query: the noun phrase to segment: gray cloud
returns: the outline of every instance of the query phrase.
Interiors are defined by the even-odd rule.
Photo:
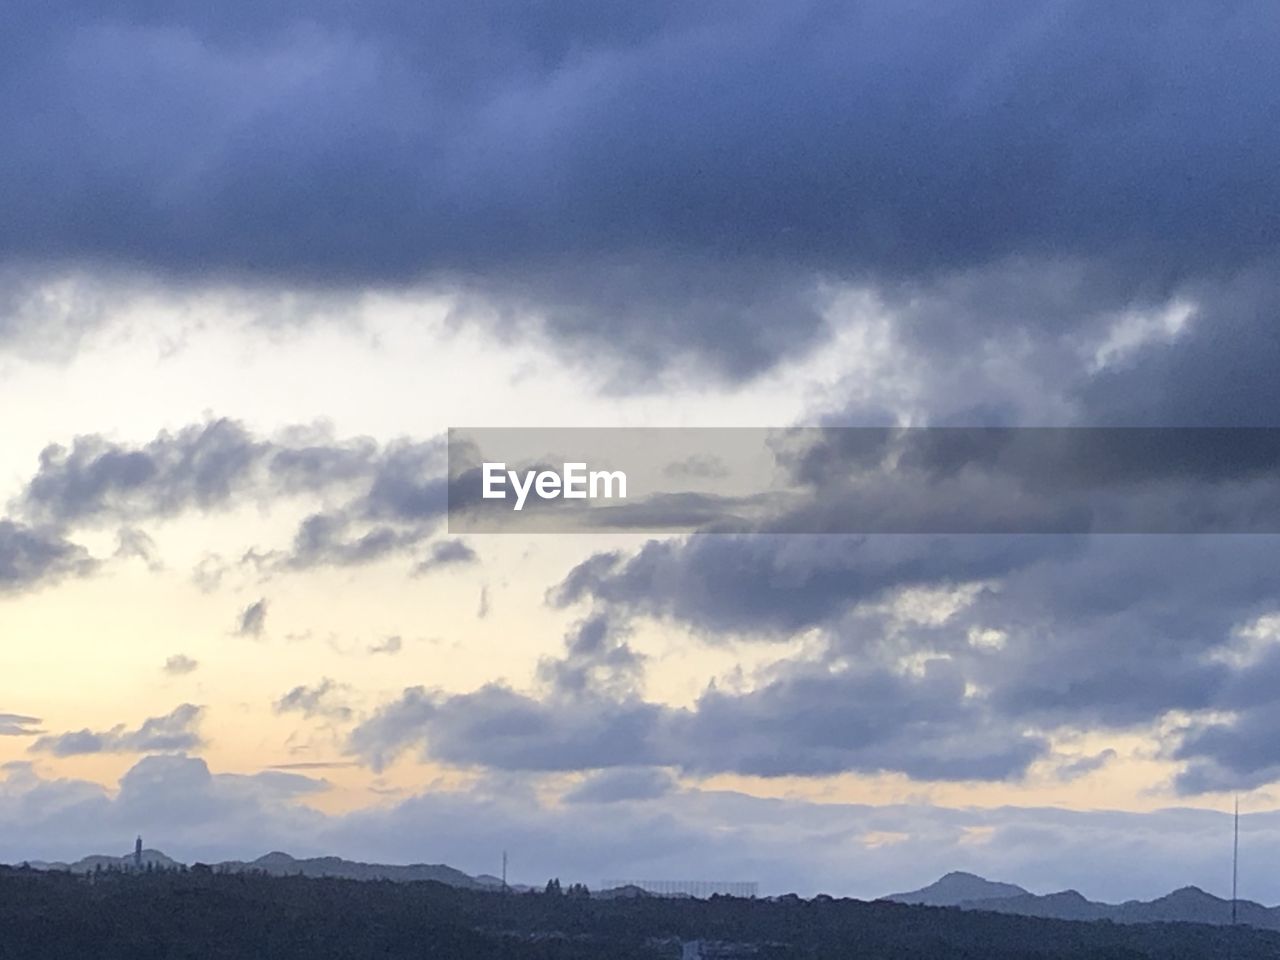
[[[484,872],[509,848],[513,880],[530,883],[555,875],[595,885],[606,876],[695,877],[710,875],[760,880],[764,894],[825,892],[869,898],[922,885],[951,869],[970,870],[1046,893],[1066,888],[1114,901],[1159,896],[1187,882],[1226,894],[1231,824],[1229,812],[1180,808],[1137,813],[1011,807],[954,809],[919,803],[878,806],[756,798],[733,792],[679,789],[622,803],[547,804],[503,781],[481,781],[463,792],[437,788],[383,806],[328,816],[297,802],[325,785],[308,777],[277,778],[211,772],[203,759],[158,755],[140,760],[122,778],[117,792],[80,780],[46,778],[28,763],[0,767],[0,861],[79,858],[88,852],[123,853],[142,822],[148,844],[186,861],[252,858],[272,849],[386,862],[446,862],[472,873]],[[1280,851],[1280,815],[1247,810],[1242,820],[1241,892],[1268,903],[1280,899],[1280,887],[1271,867]]]
[[[53,531],[29,527],[13,521],[0,519],[0,593],[19,593],[68,578],[85,576],[93,572],[98,564],[84,548],[68,541]]]
[[[32,752],[62,757],[104,753],[144,753],[156,751],[181,752],[200,748],[204,743],[197,729],[203,712],[201,707],[190,704],[182,704],[166,715],[147,719],[138,728],[130,729],[121,724],[106,731],[93,731],[86,729],[54,735],[41,736],[29,747]]]
[[[159,559],[157,547],[153,539],[144,531],[136,528],[124,527],[118,533],[118,545],[114,555],[117,558],[135,558],[141,560],[151,571],[156,572],[163,570],[163,564]]]
[[[666,770],[651,768],[602,770],[590,776],[563,797],[566,803],[583,803],[606,804],[638,800],[652,800],[666,795],[676,788],[676,783]]]
[[[1199,314],[1184,334],[1168,344],[1142,354],[1137,361],[1117,366],[1077,383],[1073,392],[1085,419],[1090,423],[1206,425],[1212,426],[1277,425],[1280,394],[1271,372],[1280,358],[1280,340],[1275,333],[1275,319],[1280,310],[1280,292],[1277,288],[1275,260],[1214,276],[1188,293],[1200,304]]]
[[[687,538],[651,541],[635,554],[600,553],[577,565],[548,596],[553,605],[564,606],[591,598],[632,613],[671,618],[714,633],[735,631],[780,636],[830,620],[857,603],[871,601],[902,587],[971,581],[997,577],[1044,557],[1079,550],[1079,537],[932,536],[756,536],[700,535]]]
[[[30,736],[43,732],[37,728],[42,721],[38,718],[17,714],[7,713],[0,713],[0,736]]]
[[[248,606],[242,611],[237,620],[236,633],[241,636],[260,638],[265,630],[266,618],[268,610],[268,603],[265,598],[261,598]]]
[[[451,696],[419,687],[410,688],[355,728],[348,739],[351,752],[379,769],[410,748],[429,744],[429,756],[442,761],[465,766],[486,766],[504,770],[543,771],[587,770],[622,765],[649,765],[662,763],[657,742],[664,708],[638,701],[544,702],[521,694],[499,684],[489,684],[469,693]]]
[[[286,498],[318,499],[327,506],[302,521],[288,549],[249,550],[244,557],[264,575],[328,566],[348,566],[372,563],[411,551],[430,536],[445,511],[444,455],[441,442],[393,441],[381,446],[363,437],[337,442],[322,428],[292,427],[270,438],[256,437],[238,421],[219,419],[187,427],[138,446],[119,445],[99,436],[79,436],[68,449],[54,444],[42,452],[38,470],[10,506],[12,512],[51,531],[158,519],[192,511],[224,510],[246,503],[268,504]],[[66,569],[89,570],[92,562],[60,536],[0,520],[0,580],[35,580],[43,562],[51,579]],[[155,565],[154,545],[141,529],[122,527],[120,555],[138,555]],[[199,588],[215,591],[230,566],[219,556],[202,559],[193,576]]]
[[[342,721],[350,719],[353,714],[352,708],[340,699],[343,687],[326,677],[313,687],[302,685],[296,686],[274,703],[276,713],[297,712],[308,718],[321,717]]]
[[[308,829],[314,829],[321,819],[291,805],[294,799],[324,788],[324,782],[296,774],[211,774],[203,759],[173,754],[140,758],[122,777],[114,796],[99,784],[71,779],[45,779],[30,765],[10,766],[0,784],[0,822],[13,827],[25,822],[29,831],[26,838],[4,846],[0,858],[12,861],[43,859],[75,860],[89,852],[120,854],[129,846],[138,824],[145,824],[147,843],[190,860],[220,859],[253,849],[256,853],[294,844]]]
[[[1257,619],[1277,613],[1279,537],[1199,536],[1126,537],[702,537],[650,543],[634,554],[599,554],[572,571],[549,598],[560,605],[591,598],[619,627],[640,616],[693,628],[702,641],[811,639],[804,654],[788,656],[770,675],[749,679],[747,692],[708,690],[670,736],[690,751],[657,760],[707,772],[717,764],[737,772],[823,774],[845,769],[898,769],[920,778],[1017,776],[1046,751],[1044,738],[1055,731],[1124,732],[1154,736],[1170,757],[1186,765],[1176,784],[1183,791],[1242,789],[1274,782],[1280,775],[1269,713],[1280,662],[1267,641],[1246,638]],[[897,598],[919,590],[969,591],[968,599],[938,621],[901,621],[890,611]],[[1167,718],[1193,717],[1186,727],[1156,734]]]
[[[401,637],[397,635],[387,637],[380,641],[368,645],[367,652],[371,655],[377,655],[381,654],[392,655],[398,654],[403,649],[403,641]]]
[[[644,658],[629,646],[626,640],[627,628],[603,614],[594,614],[575,625],[567,638],[562,656],[542,658],[538,667],[539,678],[559,695],[576,696],[596,692],[604,693],[612,697],[626,696],[636,692],[643,677]]]
[[[479,561],[478,555],[466,541],[459,539],[436,541],[414,568],[414,574],[422,575],[444,567],[471,565]]]
[[[372,563],[411,549],[430,534],[428,528],[403,529],[381,524],[352,533],[350,520],[344,515],[313,514],[301,523],[289,553],[281,558],[278,566],[285,569],[302,570],[318,566],[351,566]]]
[[[167,659],[163,668],[165,673],[175,677],[189,674],[198,669],[199,665],[198,661],[183,654],[176,654]]]
[[[224,506],[268,448],[253,438],[241,424],[227,420],[219,420],[185,428],[175,434],[164,433],[139,449],[110,443],[99,436],[78,437],[70,449],[54,445],[41,452],[39,468],[17,505],[22,514],[44,522],[62,525],[78,524],[102,519],[121,520],[171,515],[184,509]]]
[[[1171,751],[1174,758],[1188,762],[1175,781],[1177,788],[1184,793],[1231,792],[1254,788],[1280,781],[1280,752],[1275,745],[1274,724],[1280,717],[1280,706],[1273,701],[1274,694],[1263,690],[1272,686],[1280,671],[1280,658],[1273,654],[1265,665],[1248,680],[1262,689],[1242,703],[1239,698],[1223,705],[1231,712],[1229,718],[1195,719],[1184,728],[1180,739]]]
[[[668,766],[701,775],[732,773],[759,776],[818,776],[848,772],[901,772],[920,780],[1008,780],[1022,776],[1033,762],[1048,755],[1050,745],[1044,736],[1006,721],[987,698],[972,696],[965,664],[934,658],[912,672],[890,662],[849,664],[832,651],[819,660],[794,659],[774,668],[773,677],[744,692],[724,691],[711,684],[688,710],[642,699],[643,659],[626,644],[626,629],[597,613],[572,627],[560,658],[544,658],[538,666],[542,695],[524,694],[495,682],[463,695],[412,687],[357,726],[349,737],[349,750],[379,769],[409,749],[441,762],[518,771],[575,771],[637,766]]]
[[[15,24],[1,80],[12,104],[14,188],[0,193],[0,254],[53,267],[106,264],[184,280],[209,277],[330,289],[420,282],[461,295],[461,310],[501,323],[533,314],[552,335],[651,365],[693,353],[731,375],[746,375],[822,336],[823,281],[872,281],[894,292],[938,276],[1019,259],[1108,265],[1109,282],[1092,284],[1121,305],[1275,256],[1276,131],[1265,105],[1276,81],[1273,17],[1257,0],[1228,7],[966,2],[933,11],[923,31],[916,11],[886,2],[852,8],[829,3],[677,5],[571,4],[551,18],[499,0],[477,6],[454,3],[430,16],[402,1],[372,11],[173,7],[32,8]],[[278,64],[309,64],[281,97]],[[140,86],[154,92],[143,111],[131,93]]]
[[[290,427],[269,438],[255,436],[241,422],[223,418],[188,426],[138,446],[119,444],[94,434],[75,438],[70,448],[50,444],[41,454],[37,471],[10,507],[15,514],[29,521],[60,528],[166,517],[187,511],[220,509],[243,501],[264,502],[287,496],[333,494],[343,498],[342,510],[331,518],[333,524],[432,522],[445,508],[444,450],[440,441],[394,441],[381,446],[366,438],[335,441],[324,428]]]
[[[764,777],[899,772],[922,781],[1018,779],[1034,761],[1048,755],[1045,739],[1009,728],[984,705],[965,703],[963,683],[954,671],[932,667],[921,680],[905,679],[886,672],[843,678],[798,675],[748,694],[705,693],[691,711],[678,710],[636,699],[612,700],[599,697],[541,700],[492,684],[471,693],[450,696],[414,687],[352,731],[350,749],[378,768],[415,746],[432,759],[467,766],[479,765],[514,771],[572,771],[643,765],[673,766],[698,775],[733,773]]]
[[[218,589],[229,568],[227,564],[221,556],[214,554],[209,554],[202,558],[192,570],[191,579],[192,583],[203,593],[212,593]]]

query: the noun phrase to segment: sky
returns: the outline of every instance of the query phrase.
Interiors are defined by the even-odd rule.
[[[182,861],[256,857],[273,849],[496,873],[507,850],[515,880],[754,879],[765,893],[887,895],[961,868],[1044,892],[1074,887],[1092,898],[1154,897],[1184,883],[1229,892],[1232,800],[1241,796],[1241,895],[1280,903],[1280,739],[1280,538],[1273,534],[1104,535],[450,534],[443,496],[449,427],[1280,426],[1280,166],[1280,15],[1256,2],[718,2],[148,3],[54,1],[5,11],[0,40],[0,815],[0,861],[69,859],[130,849],[135,834]]]

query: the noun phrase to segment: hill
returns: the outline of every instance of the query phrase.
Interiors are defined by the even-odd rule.
[[[1078,892],[1070,890],[1044,895],[1033,894],[1016,885],[993,882],[971,874],[951,873],[921,890],[883,898],[897,902],[932,905],[1029,917],[1075,921],[1109,921],[1125,924],[1173,923],[1196,923],[1210,925],[1229,925],[1232,921],[1232,901],[1210,894],[1196,887],[1185,887],[1151,901],[1132,900],[1119,904],[1091,901]],[[1236,902],[1236,915],[1239,923],[1262,929],[1280,931],[1280,907],[1269,907],[1247,900]],[[999,894],[999,890],[1013,890],[1012,894]]]
[[[261,871],[273,876],[300,875],[310,877],[326,877],[364,881],[385,880],[401,882],[435,881],[462,888],[473,889],[486,888],[488,884],[445,864],[424,864],[392,865],[351,861],[332,856],[301,859],[276,850],[250,862],[226,861],[213,865],[213,869],[223,872]]]
[[[275,876],[327,877],[365,881],[387,880],[401,882],[434,881],[469,889],[485,889],[502,884],[495,878],[476,878],[445,864],[422,864],[392,865],[351,861],[336,857],[298,858],[275,850],[252,861],[222,861],[209,865],[213,871],[224,873],[260,872]],[[132,853],[121,856],[91,855],[71,863],[32,861],[25,865],[35,870],[68,872],[74,874],[89,874],[99,870],[129,871],[134,869],[134,857]],[[142,865],[154,869],[177,869],[186,865],[157,850],[143,850]]]
[[[915,891],[890,895],[881,899],[908,904],[934,906],[958,906],[967,902],[1003,898],[1013,898],[1028,895],[1028,891],[1016,885],[990,881],[974,874],[956,871],[947,874],[928,886]]]
[[[71,863],[59,862],[31,861],[27,865],[34,869],[41,870],[63,871],[81,874],[110,869],[126,870],[133,868],[135,860],[133,852],[122,856],[100,855],[90,855]],[[142,863],[144,867],[172,869],[182,865],[160,851],[145,848],[142,852]]]

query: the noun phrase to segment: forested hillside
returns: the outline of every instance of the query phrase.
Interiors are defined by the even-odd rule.
[[[295,960],[432,958],[466,960],[554,958],[614,960],[680,957],[688,941],[702,941],[703,955],[720,957],[904,960],[1077,960],[1142,960],[1200,960],[1280,958],[1280,933],[1183,924],[1126,925],[1056,921],[949,909],[819,898],[677,900],[645,897],[603,900],[565,893],[500,894],[456,889],[435,882],[391,883],[205,872],[107,872],[86,876],[0,868],[0,959],[83,960],[245,960],[250,957]]]

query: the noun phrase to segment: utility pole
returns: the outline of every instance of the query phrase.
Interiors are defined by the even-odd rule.
[[[502,891],[504,894],[508,892],[507,876],[508,856],[507,852],[505,849],[502,854]]]

